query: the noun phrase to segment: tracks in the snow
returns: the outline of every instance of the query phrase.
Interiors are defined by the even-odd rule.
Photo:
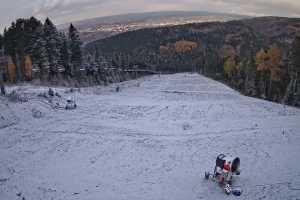
[[[140,132],[136,130],[115,127],[99,126],[95,127],[94,125],[93,130],[88,129],[88,127],[82,127],[78,129],[61,131],[59,130],[48,130],[46,131],[42,129],[34,129],[30,130],[16,127],[12,129],[19,132],[28,133],[41,133],[45,132],[53,134],[72,135],[90,136],[101,137],[121,138],[127,137],[129,139],[139,138],[141,137],[145,138],[150,137],[153,139],[168,139],[181,140],[197,138],[207,138],[211,139],[211,138],[236,135],[247,134],[252,134],[260,128],[256,128],[248,127],[250,128],[231,129],[219,131],[208,131],[193,133],[189,133],[185,134],[181,132],[183,134],[176,134],[166,133],[162,134],[150,132]]]

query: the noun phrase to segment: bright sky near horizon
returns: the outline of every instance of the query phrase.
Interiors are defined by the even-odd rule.
[[[10,26],[11,22],[20,17],[27,17],[34,16],[42,20],[47,16],[53,20],[55,24],[59,24],[90,18],[104,16],[127,13],[155,11],[178,10],[191,10],[228,13],[259,16],[264,15],[284,16],[293,17],[300,17],[300,0],[29,0],[0,0],[0,31],[6,26]]]

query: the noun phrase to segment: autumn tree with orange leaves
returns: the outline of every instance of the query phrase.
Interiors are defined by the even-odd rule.
[[[235,49],[231,46],[227,46],[223,48],[222,53],[224,62],[224,66],[223,66],[225,74],[229,79],[232,79],[236,70],[237,70],[237,66],[236,57],[237,57]]]
[[[281,52],[279,48],[275,46],[273,46],[266,50],[262,49],[256,53],[256,61],[257,71],[259,75],[260,81],[260,93],[263,98],[271,98],[272,94],[272,89],[273,82],[277,82],[281,81],[282,75],[282,73],[280,67],[281,62],[282,58]]]

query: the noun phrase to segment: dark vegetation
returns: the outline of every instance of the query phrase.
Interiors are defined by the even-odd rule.
[[[43,81],[50,81],[62,78],[81,78],[76,76],[80,70],[82,63],[82,57],[80,48],[81,44],[76,28],[71,24],[67,36],[65,33],[59,32],[49,18],[45,20],[44,24],[40,21],[33,17],[29,19],[19,19],[15,22],[13,22],[9,28],[5,28],[3,37],[1,36],[0,48],[4,50],[4,54],[6,57],[7,63],[3,62],[1,67],[3,68],[7,67],[4,80],[12,82],[29,81],[33,79],[39,79]]]
[[[15,82],[37,80],[58,84],[62,81],[72,81],[79,85],[103,84],[127,80],[139,76],[136,72],[148,73],[163,72],[161,73],[195,72],[200,73],[223,82],[247,95],[296,106],[300,106],[300,19],[271,17],[256,18],[222,23],[218,22],[185,25],[146,29],[124,33],[88,44],[82,49],[77,29],[71,24],[67,34],[58,31],[49,18],[43,23],[33,17],[29,19],[19,19],[4,31],[4,35],[0,37],[0,46],[7,58],[6,65],[0,65],[0,77],[1,93],[5,93],[2,82]]]
[[[91,43],[86,46],[86,53],[93,62],[106,62],[119,68],[126,69],[136,68],[145,69],[169,73],[184,72],[197,72],[218,80],[222,81],[246,95],[258,97],[269,100],[299,106],[300,94],[300,19],[269,17],[258,18],[221,23],[221,22],[182,25],[169,27],[146,29],[125,33]]]
[[[14,83],[33,80],[43,84],[47,84],[73,86],[85,86],[99,84],[104,84],[123,81],[138,77],[145,74],[144,72],[139,74],[135,73],[127,72],[106,63],[92,62],[88,55],[86,58],[82,53],[82,44],[77,29],[71,24],[68,29],[67,33],[59,32],[48,17],[43,23],[32,16],[30,19],[19,19],[11,24],[11,26],[4,30],[4,35],[0,37],[0,79],[1,93],[4,94],[5,89],[3,83]]]

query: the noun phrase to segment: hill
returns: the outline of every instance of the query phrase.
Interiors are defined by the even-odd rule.
[[[244,96],[222,84],[197,74],[184,73],[171,75],[152,76],[105,87],[82,88],[72,94],[68,88],[53,88],[62,96],[48,99],[38,94],[47,93],[48,89],[38,86],[16,86],[8,88],[27,98],[27,102],[12,102],[0,97],[0,104],[8,108],[1,111],[1,116],[13,122],[4,129],[0,122],[0,200],[17,199],[78,199],[85,200],[96,199],[105,200],[110,199],[119,200],[123,199],[140,200],[166,199],[175,200],[188,199],[192,200],[203,199],[212,200],[225,198],[235,200],[235,196],[227,196],[217,183],[204,181],[204,172],[208,170],[212,171],[215,163],[216,156],[221,153],[241,157],[241,176],[235,178],[234,185],[243,187],[244,192],[240,198],[246,200],[273,199],[271,200],[294,199],[300,195],[299,161],[300,141],[299,133],[300,127],[300,113],[298,109]],[[77,100],[78,109],[70,111],[49,106],[49,102],[61,105],[68,96]],[[34,117],[33,110],[43,112],[39,118]],[[115,91],[116,86],[120,86],[120,92]]]
[[[136,30],[144,28],[166,26],[171,25],[175,25],[198,22],[219,21],[230,21],[228,20],[247,18],[247,16],[219,13],[213,13],[201,11],[162,11],[160,12],[134,13],[111,16],[101,17],[95,18],[74,22],[73,23],[79,30],[81,38],[85,43],[112,36],[121,33],[129,31]],[[58,25],[58,28],[63,29],[67,29],[69,24]]]
[[[133,31],[90,43],[86,47],[87,54],[97,57],[98,54],[113,65],[123,68],[132,68],[133,66],[166,72],[180,72],[191,71],[198,72],[210,77],[222,80],[231,86],[248,95],[261,97],[271,100],[280,102],[288,98],[289,89],[287,89],[293,79],[293,71],[296,67],[290,63],[295,59],[291,57],[296,36],[300,33],[300,19],[294,18],[266,17],[257,18],[224,22],[218,22],[196,23],[189,24],[156,28],[149,28],[141,30]],[[293,56],[297,57],[298,53]]]

